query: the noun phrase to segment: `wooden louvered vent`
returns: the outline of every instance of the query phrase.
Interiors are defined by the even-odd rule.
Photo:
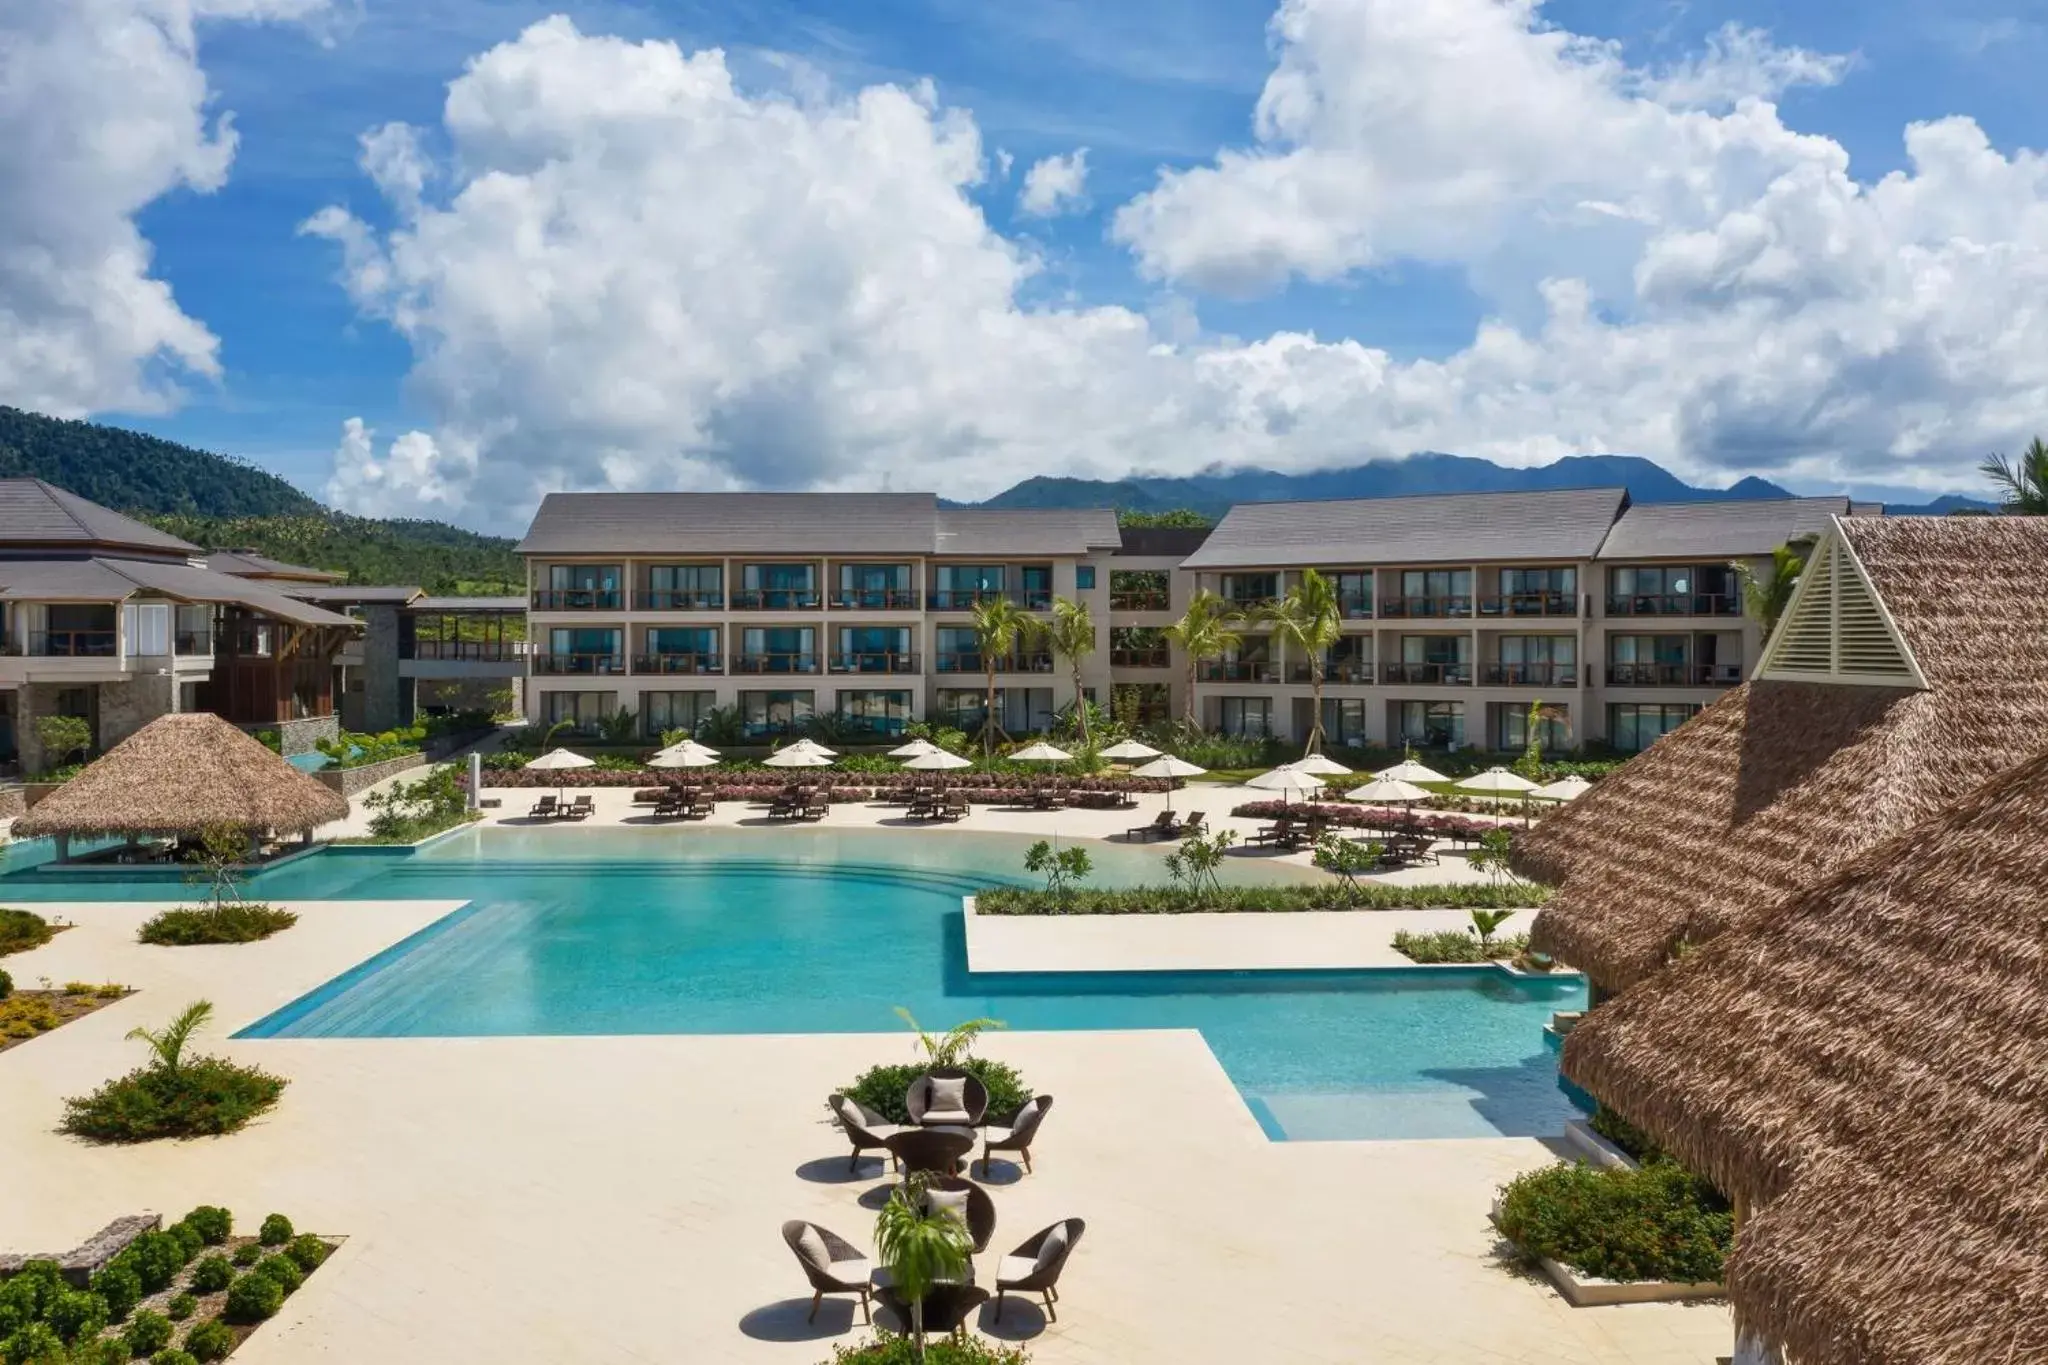
[[[1783,619],[1769,641],[1756,674],[1758,678],[1924,688],[1927,682],[1853,550],[1836,530],[1822,539],[1810,556]]]

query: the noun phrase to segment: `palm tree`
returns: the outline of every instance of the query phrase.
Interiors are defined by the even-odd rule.
[[[125,1037],[129,1040],[146,1042],[151,1048],[156,1064],[162,1071],[174,1075],[179,1071],[183,1052],[190,1039],[209,1020],[213,1007],[209,1001],[200,1000],[191,1004],[174,1020],[161,1030],[153,1031],[140,1027],[132,1029]]]
[[[1240,643],[1242,636],[1234,627],[1243,619],[1240,612],[1219,595],[1207,588],[1194,594],[1182,619],[1165,629],[1166,637],[1183,650],[1187,660],[1186,721],[1191,727],[1198,724],[1196,688],[1199,665],[1202,660],[1220,655]]]
[[[2048,446],[2036,435],[2015,463],[2000,454],[1993,454],[1980,463],[1979,470],[2001,493],[2001,504],[2007,512],[2029,515],[2048,515]]]
[[[1810,541],[1784,544],[1773,550],[1770,567],[1760,574],[1745,561],[1735,561],[1730,565],[1741,585],[1745,612],[1760,625],[1763,641],[1768,642],[1789,602],[1810,548]]]
[[[1096,630],[1087,604],[1083,601],[1060,598],[1053,602],[1053,618],[1050,626],[1041,628],[1053,653],[1069,662],[1071,666],[1076,720],[1083,749],[1089,746],[1088,708],[1082,696],[1081,678],[1084,659],[1095,651],[1097,643]]]
[[[1307,657],[1312,695],[1312,722],[1304,753],[1310,756],[1320,751],[1324,735],[1321,705],[1326,652],[1342,638],[1342,617],[1334,584],[1313,568],[1304,570],[1298,583],[1288,588],[1283,598],[1260,609],[1257,619],[1270,627],[1274,636],[1288,644],[1290,653],[1298,647]]]
[[[1018,645],[1035,637],[1044,627],[1005,596],[977,602],[972,610],[972,627],[986,680],[985,713],[982,734],[985,762],[992,761],[997,737],[1003,733],[996,717],[997,667]]]
[[[918,1361],[925,1359],[923,1300],[936,1283],[964,1275],[973,1242],[963,1219],[951,1210],[924,1209],[920,1198],[925,1180],[923,1173],[915,1173],[893,1191],[878,1216],[875,1236],[877,1255],[910,1314],[911,1337]]]

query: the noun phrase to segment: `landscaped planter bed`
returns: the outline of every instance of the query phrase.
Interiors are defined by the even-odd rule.
[[[16,989],[4,1000],[0,1000],[0,1053],[125,998],[133,992],[130,988],[112,983],[101,985],[73,983],[61,989]]]

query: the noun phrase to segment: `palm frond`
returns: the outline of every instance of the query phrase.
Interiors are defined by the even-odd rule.
[[[158,1065],[165,1071],[176,1072],[180,1067],[183,1052],[193,1035],[201,1029],[210,1018],[213,1008],[209,1001],[201,1000],[192,1003],[175,1019],[162,1029],[153,1031],[139,1026],[131,1030],[126,1036],[128,1040],[145,1042],[149,1045]]]

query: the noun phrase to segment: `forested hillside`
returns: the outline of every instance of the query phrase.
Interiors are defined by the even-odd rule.
[[[287,562],[348,573],[350,583],[416,584],[430,593],[460,595],[520,594],[524,591],[524,571],[508,540],[475,534],[442,523],[402,520],[378,521],[329,512],[311,516],[247,517],[231,518],[145,513],[143,519],[165,531],[209,549],[250,549]]]

